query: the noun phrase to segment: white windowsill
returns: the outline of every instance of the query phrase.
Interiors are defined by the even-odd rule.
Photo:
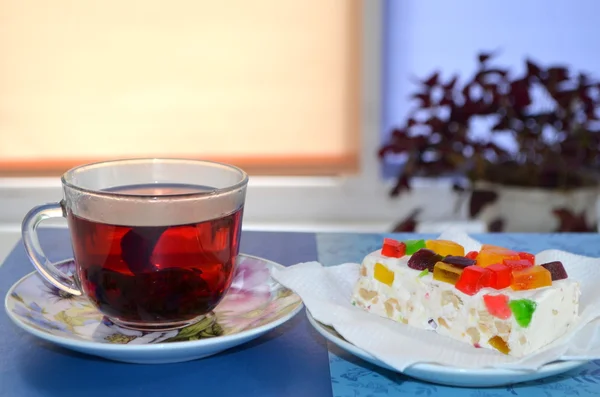
[[[447,219],[452,213],[457,197],[451,190],[447,182],[419,184],[411,191],[398,198],[390,198],[388,194],[390,187],[382,183],[375,183],[348,178],[292,178],[254,177],[250,182],[247,193],[245,212],[245,223],[259,225],[334,224],[377,225],[377,228],[392,225],[405,217],[418,207],[423,209],[419,219],[426,220]],[[0,178],[0,225],[19,224],[27,212],[36,205],[58,201],[63,198],[59,178]],[[448,200],[439,200],[440,195],[446,196]],[[464,218],[463,214],[458,214],[457,218]]]

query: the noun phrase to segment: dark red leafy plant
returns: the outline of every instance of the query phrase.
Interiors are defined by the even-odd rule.
[[[410,181],[414,176],[425,177],[452,176],[469,180],[472,186],[474,181],[485,181],[510,186],[568,190],[597,184],[600,167],[600,82],[583,73],[574,73],[565,66],[544,67],[530,60],[525,61],[525,72],[514,77],[507,69],[493,66],[493,53],[478,54],[478,66],[473,76],[462,84],[456,75],[445,81],[438,70],[418,83],[418,89],[411,95],[416,105],[404,124],[394,129],[379,154],[382,159],[390,155],[405,154],[406,161],[391,192],[393,197],[410,188]],[[471,216],[475,216],[485,203],[495,200],[494,193],[489,191],[472,192],[470,207]],[[583,230],[579,214],[570,214],[566,211],[555,211],[553,215],[559,217],[562,229]],[[472,127],[479,120],[490,126],[491,133],[484,137],[475,134]],[[497,139],[500,135],[508,136],[512,143],[511,147],[502,146]],[[494,228],[502,227],[501,221]]]

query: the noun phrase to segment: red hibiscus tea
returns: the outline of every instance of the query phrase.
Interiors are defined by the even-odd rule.
[[[148,220],[143,226],[111,224],[94,221],[69,213],[68,218],[78,275],[83,291],[99,310],[112,319],[124,325],[146,324],[166,324],[189,321],[215,308],[231,284],[239,248],[243,206],[233,212],[217,218],[184,224],[162,225],[148,225]],[[122,194],[160,196],[166,194],[190,194],[213,190],[202,186],[156,184],[112,188],[109,192]]]
[[[34,267],[46,281],[62,291],[72,295],[87,297],[105,316],[118,325],[143,331],[179,329],[200,320],[215,308],[230,288],[238,255],[248,175],[242,170],[232,165],[200,160],[147,158],[107,161],[79,166],[65,172],[61,178],[64,196],[62,201],[36,206],[27,213],[22,223],[22,234],[25,251]],[[75,276],[70,276],[60,271],[43,252],[36,232],[42,219],[67,217],[75,262]]]

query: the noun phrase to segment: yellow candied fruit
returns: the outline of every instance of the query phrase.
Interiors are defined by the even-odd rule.
[[[436,280],[449,283],[455,285],[459,278],[462,273],[463,269],[459,267],[449,264],[442,262],[437,262],[434,267],[433,279]]]
[[[426,248],[431,250],[440,255],[445,256],[464,256],[465,252],[464,247],[457,243],[447,240],[426,240]]]
[[[550,272],[545,268],[541,266],[534,266],[527,268],[512,272],[512,282],[510,286],[512,290],[527,290],[540,288],[550,286],[552,285],[552,277]]]
[[[499,336],[497,335],[489,339],[488,343],[497,350],[502,353],[508,355],[510,351],[510,349],[505,341]]]
[[[504,259],[511,260],[519,260],[520,258],[518,254],[512,251],[508,250],[504,251],[500,250],[495,250],[492,249],[488,250],[484,250],[480,251],[478,255],[476,260],[478,266],[483,267],[487,267],[494,264],[502,264]]]
[[[387,267],[380,263],[376,263],[374,267],[374,278],[378,281],[389,286],[392,286],[394,279],[394,272],[388,269]]]

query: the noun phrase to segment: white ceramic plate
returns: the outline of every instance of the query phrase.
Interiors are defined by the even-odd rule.
[[[403,374],[423,381],[451,386],[466,387],[493,387],[530,381],[557,375],[584,365],[589,361],[558,361],[543,366],[540,370],[535,372],[488,368],[484,369],[465,369],[432,364],[418,364],[406,369]],[[397,371],[365,351],[348,342],[332,328],[315,320],[307,309],[307,317],[314,328],[329,341],[343,350],[372,364],[396,372]]]
[[[14,284],[5,297],[5,309],[12,321],[26,331],[38,337],[69,349],[92,355],[123,362],[152,364],[181,362],[207,357],[252,340],[289,320],[303,308],[300,297],[271,278],[269,269],[282,266],[265,259],[241,254],[232,286],[215,310],[216,322],[202,321],[179,330],[160,332],[141,332],[119,327],[106,320],[86,298],[69,295],[48,284],[35,272],[29,274]],[[60,270],[69,275],[75,270],[72,259],[59,264]]]

